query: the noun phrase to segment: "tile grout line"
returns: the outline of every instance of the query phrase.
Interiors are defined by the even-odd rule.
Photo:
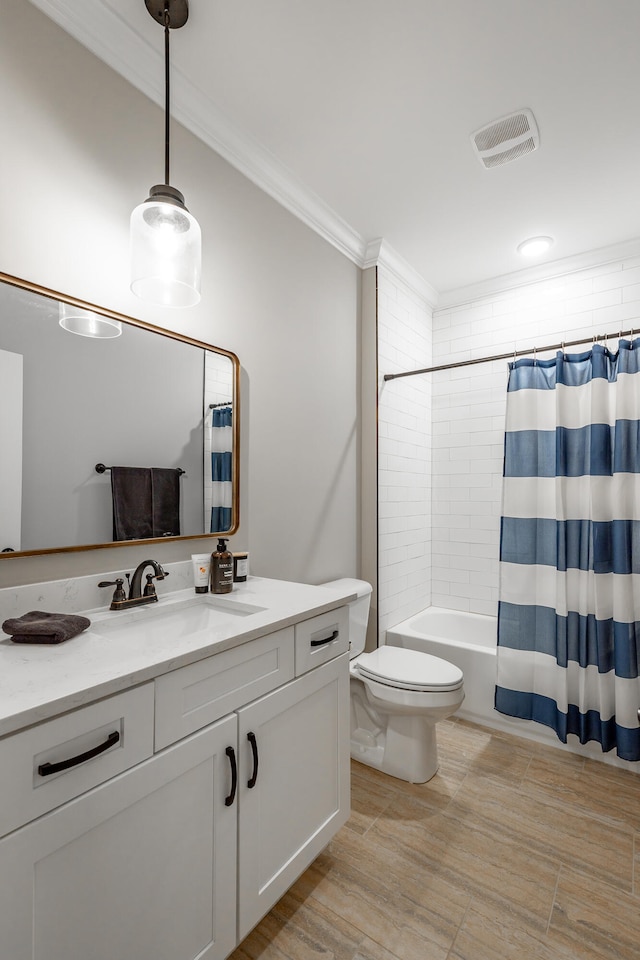
[[[372,828],[376,825],[378,821],[385,812],[391,807],[393,803],[393,799],[390,799],[386,806],[373,818],[368,826],[365,831],[361,835],[363,839],[367,837]]]
[[[549,915],[545,933],[548,934],[550,930],[553,913],[556,905],[556,901],[560,877],[563,865],[561,861],[559,861],[558,869]]]
[[[454,949],[457,938],[465,922],[473,901],[473,897],[469,896],[467,904],[465,908],[464,913],[452,939],[451,943],[447,952],[446,960],[450,960],[453,956],[452,952]]]

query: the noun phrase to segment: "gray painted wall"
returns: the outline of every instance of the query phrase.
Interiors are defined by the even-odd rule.
[[[230,546],[250,551],[253,574],[311,582],[358,573],[358,460],[359,436],[358,333],[360,270],[176,123],[172,128],[172,178],[201,224],[203,236],[203,297],[197,308],[175,312],[142,304],[128,290],[128,223],[131,210],[162,177],[163,112],[79,45],[26,0],[0,0],[4,26],[0,34],[0,120],[3,136],[0,170],[4,226],[0,236],[0,270],[234,351],[242,362],[242,410],[241,527]],[[0,586],[131,567],[150,552],[148,548],[124,547],[70,554],[0,561]],[[169,562],[200,552],[209,540],[154,545],[153,556]],[[179,387],[168,383],[167,402]]]

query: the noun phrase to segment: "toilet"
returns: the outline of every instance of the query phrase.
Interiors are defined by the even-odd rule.
[[[454,714],[464,700],[463,673],[459,668],[445,660],[419,651],[385,645],[369,653],[364,652],[372,587],[364,581],[344,579],[322,585],[328,588],[337,587],[357,594],[357,599],[349,603],[350,671],[351,757],[397,778],[413,783],[426,782],[434,776],[438,768],[436,723]]]

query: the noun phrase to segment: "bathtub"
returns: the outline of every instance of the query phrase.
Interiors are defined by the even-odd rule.
[[[497,617],[457,611],[438,607],[429,607],[419,613],[388,630],[385,642],[390,645],[417,650],[442,658],[456,665],[463,671],[465,699],[456,714],[470,720],[495,726],[500,715],[494,710],[494,695],[496,676]]]

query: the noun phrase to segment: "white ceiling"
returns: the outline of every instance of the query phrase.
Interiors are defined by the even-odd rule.
[[[357,262],[366,262],[368,244],[380,237],[439,293],[520,270],[525,265],[514,248],[526,237],[545,233],[556,240],[547,260],[559,261],[640,236],[640,124],[638,120],[640,4],[637,0],[322,0],[191,0],[189,22],[171,35],[173,115]],[[163,103],[162,28],[149,17],[143,0],[31,0],[41,9],[158,103]],[[540,131],[540,149],[516,161],[485,171],[472,150],[470,134],[483,125],[524,107],[532,109]]]

